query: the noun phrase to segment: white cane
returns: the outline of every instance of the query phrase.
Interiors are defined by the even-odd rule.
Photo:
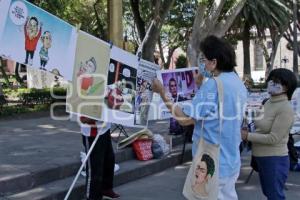
[[[77,173],[76,176],[73,181],[64,199],[64,200],[68,200],[69,197],[73,189],[76,182],[79,177],[81,172],[87,161],[96,143],[101,134],[97,134],[97,135],[90,148],[85,158],[82,163],[82,164]],[[105,127],[105,124],[104,125]]]

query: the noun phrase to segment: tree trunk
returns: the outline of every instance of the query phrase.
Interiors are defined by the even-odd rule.
[[[293,40],[293,71],[297,78],[297,80],[299,79],[298,64],[298,52],[297,35],[297,5],[297,1],[295,0],[293,0],[293,23],[294,27]]]
[[[280,40],[281,39],[278,39],[272,42],[272,51],[270,57],[270,71],[274,68],[274,64],[277,51]]]
[[[150,28],[149,32],[149,36],[146,36],[144,42],[140,45],[144,45],[142,47],[142,58],[151,62],[155,61],[154,60],[154,56],[155,46],[160,34],[160,27],[159,27],[155,25],[148,27]]]
[[[243,76],[246,77],[248,76],[251,77],[251,70],[250,53],[250,26],[248,22],[246,22],[245,25],[243,32],[243,47],[244,65]]]
[[[108,38],[107,30],[106,32],[103,27],[104,27],[104,24],[103,24],[101,19],[100,19],[96,6],[97,8],[97,6],[100,2],[100,0],[97,0],[93,5],[94,10],[97,23],[97,28],[99,35],[98,34],[99,38],[100,38],[104,40],[107,40]]]
[[[160,55],[162,62],[162,67],[166,66],[165,65],[165,60],[164,56],[163,49],[161,41],[161,39],[159,36],[158,43]]]
[[[142,41],[144,38],[146,34],[145,26],[145,22],[144,21],[141,17],[139,9],[139,0],[130,0],[131,10],[132,8],[133,15],[138,32],[140,40]]]
[[[192,35],[189,42],[187,52],[188,62],[190,66],[196,66],[198,65],[197,61],[200,50],[200,43],[206,36],[210,34],[215,35],[218,37],[223,37],[228,30],[231,26],[235,19],[242,9],[246,1],[247,0],[237,0],[235,4],[227,13],[228,17],[218,23],[218,19],[226,0],[219,0],[215,5],[209,8],[204,4],[199,3],[194,21],[192,31],[193,29]],[[206,16],[205,17],[205,13],[212,13]]]
[[[168,69],[170,66],[171,61],[174,51],[179,47],[177,46],[173,47],[170,47],[168,53],[168,57],[167,62],[165,66],[165,69]]]
[[[4,79],[6,84],[7,84],[8,87],[9,85],[9,79],[4,68],[5,66],[4,61],[1,57],[0,59],[0,70]]]
[[[164,22],[165,18],[169,12],[175,0],[165,0],[161,6],[159,12],[159,16],[155,16],[151,24],[148,29],[145,37],[141,45],[142,45],[142,58],[149,61],[153,62],[154,60],[154,56],[155,46],[157,42],[160,35],[160,31]]]

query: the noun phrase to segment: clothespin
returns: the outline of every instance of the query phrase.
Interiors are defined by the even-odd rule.
[[[142,54],[142,52],[140,50],[137,54],[138,58],[138,61],[140,61]]]
[[[110,47],[111,50],[113,46],[113,42],[111,41],[109,41]]]
[[[79,32],[82,24],[80,23],[78,24],[76,24],[76,28],[77,34]]]

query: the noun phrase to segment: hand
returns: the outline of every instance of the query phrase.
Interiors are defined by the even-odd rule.
[[[248,130],[246,130],[242,129],[241,132],[242,141],[243,140],[247,140],[248,134]]]
[[[153,92],[155,92],[161,94],[163,93],[164,89],[164,88],[161,82],[156,78],[153,80],[152,87]]]
[[[198,87],[201,86],[204,79],[204,76],[199,73],[198,74],[194,74],[194,78],[195,82]]]

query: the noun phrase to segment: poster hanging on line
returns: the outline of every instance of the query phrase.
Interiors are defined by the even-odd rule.
[[[197,70],[196,66],[191,68],[184,68],[172,70],[157,71],[157,78],[161,81],[168,96],[171,100],[179,105],[190,102],[194,96],[197,90],[197,86],[194,79],[194,74]],[[171,118],[172,115],[163,102],[158,94],[155,94],[153,98],[151,109],[150,108],[149,120],[153,120],[166,119]]]
[[[23,0],[2,0],[0,3],[1,18],[0,19],[0,55],[18,62],[24,64],[47,71],[57,70],[66,80],[72,80],[72,73],[76,43],[76,30],[74,27],[60,19],[32,4]]]
[[[30,88],[40,89],[47,88],[58,87],[62,87],[66,88],[68,83],[66,80],[65,81],[56,69],[55,71],[55,69],[50,72],[30,67],[27,67],[27,87]]]
[[[68,89],[67,102],[67,112],[75,114],[92,118],[97,120],[101,120],[102,109],[104,106],[104,99],[105,89],[107,81],[107,74],[109,63],[109,56],[110,48],[108,44],[101,40],[82,31],[79,31],[77,39],[77,45],[76,50],[75,63],[73,73],[72,83]]]
[[[143,60],[139,61],[138,57],[117,47],[113,46],[111,50],[110,60],[109,65],[107,85],[105,95],[105,108],[103,109],[102,116],[103,121],[115,123],[133,127],[143,127],[147,126],[149,105],[147,104],[151,102],[152,96],[152,79],[156,76],[156,72],[159,68],[157,65]]]
[[[154,78],[156,78],[156,72],[159,68],[159,66],[155,64],[142,59],[141,59],[139,63],[137,74],[137,93],[135,99],[135,113],[134,124],[136,125],[147,126],[148,122],[148,117],[149,111],[151,104],[153,95],[152,84]]]

